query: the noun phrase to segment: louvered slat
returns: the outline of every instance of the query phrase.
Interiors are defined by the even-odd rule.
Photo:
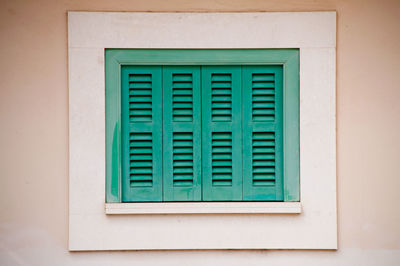
[[[254,132],[252,139],[252,173],[253,177],[252,181],[254,186],[263,186],[274,185],[275,183],[275,136],[274,132]]]
[[[223,73],[214,73],[211,77],[211,103],[212,121],[216,122],[217,121],[232,121],[232,77],[230,73],[225,74]]]
[[[275,117],[275,84],[274,82],[275,78],[273,73],[252,73],[252,117],[253,121],[274,121]]]
[[[173,186],[193,186],[193,135],[191,132],[183,133],[174,132],[173,135]]]
[[[153,147],[152,138],[152,132],[148,133],[131,133],[130,136],[130,185],[134,187],[141,187],[152,186],[153,180],[153,155],[152,145]]]
[[[212,135],[212,182],[213,186],[232,186],[232,133],[228,132],[213,132]]]
[[[130,74],[129,77],[129,120],[132,122],[147,122],[152,121],[152,78],[151,74]]]
[[[189,122],[193,120],[193,78],[191,73],[174,73],[172,77],[173,103],[172,101],[173,115],[173,122]]]

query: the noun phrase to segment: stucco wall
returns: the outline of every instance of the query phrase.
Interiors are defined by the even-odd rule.
[[[400,1],[308,0],[264,1],[260,0],[212,1],[158,0],[136,1],[92,1],[88,0],[60,1],[43,0],[31,1],[4,1],[0,3],[0,232],[0,265],[159,265],[207,265],[211,264],[244,265],[400,265],[400,209],[396,203],[400,182],[400,176],[398,172],[400,143],[400,105],[396,103],[400,97]],[[338,11],[337,64],[337,143],[339,251],[211,251],[95,252],[68,253],[67,249],[68,233],[68,104],[67,63],[67,10],[102,11],[309,11],[334,10]]]

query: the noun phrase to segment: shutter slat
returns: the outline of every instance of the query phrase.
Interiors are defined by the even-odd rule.
[[[212,73],[211,76],[211,113],[212,121],[231,121],[232,117],[232,75],[229,73]]]
[[[260,88],[264,89],[264,87],[266,92],[268,87],[269,88],[273,89],[275,86],[273,82],[254,82],[253,80],[253,86],[252,84],[253,89],[257,89]]]
[[[253,73],[252,78],[251,80],[256,82],[257,81],[272,81],[272,82],[276,80],[274,79],[273,75],[270,74],[272,73]]]

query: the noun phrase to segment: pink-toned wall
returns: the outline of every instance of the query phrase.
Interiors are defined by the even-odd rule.
[[[217,0],[190,1],[186,0],[109,1],[75,0],[65,1],[37,0],[1,0],[0,6],[0,265],[208,265],[212,264],[229,265],[400,265],[400,208],[397,202],[400,188],[400,60],[400,0],[394,0]],[[71,253],[67,252],[68,230],[68,103],[67,60],[67,18],[66,12],[70,10],[77,11],[188,11],[192,12],[301,11],[313,11],[336,10],[338,15],[337,36],[337,159],[339,251],[159,251],[145,252],[87,252]]]

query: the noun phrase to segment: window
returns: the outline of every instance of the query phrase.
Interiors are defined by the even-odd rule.
[[[196,249],[333,249],[337,248],[335,105],[336,12],[180,13],[101,12],[68,12],[69,126],[69,250],[135,250]],[[283,65],[283,92],[300,81],[300,99],[284,98],[283,108],[290,107],[300,103],[300,119],[290,116],[293,112],[284,110],[283,131],[295,131],[291,118],[300,122],[300,163],[300,167],[286,167],[299,158],[298,152],[287,152],[296,142],[295,138],[284,139],[283,202],[146,202],[122,203],[120,171],[121,145],[120,89],[106,95],[105,88],[122,86],[119,74],[120,65],[135,65],[167,66],[240,65]],[[192,48],[205,49],[210,53],[218,47],[218,54],[207,57],[201,53],[189,55]],[[115,54],[105,62],[105,51],[109,48],[136,48],[132,50],[114,50]],[[162,56],[153,54],[160,48],[179,49],[179,57],[171,49]],[[296,48],[300,61],[296,64],[296,55],[290,56],[290,50],[280,48]],[[300,169],[300,182],[293,169]],[[238,56],[239,51],[246,51],[247,56]],[[262,55],[259,50],[268,51],[268,57]],[[231,53],[229,57],[220,54]],[[300,184],[300,189],[292,189]]]
[[[107,165],[107,202],[232,201],[299,201],[299,56],[298,49],[204,50],[171,50],[107,49],[106,54],[106,83]]]

